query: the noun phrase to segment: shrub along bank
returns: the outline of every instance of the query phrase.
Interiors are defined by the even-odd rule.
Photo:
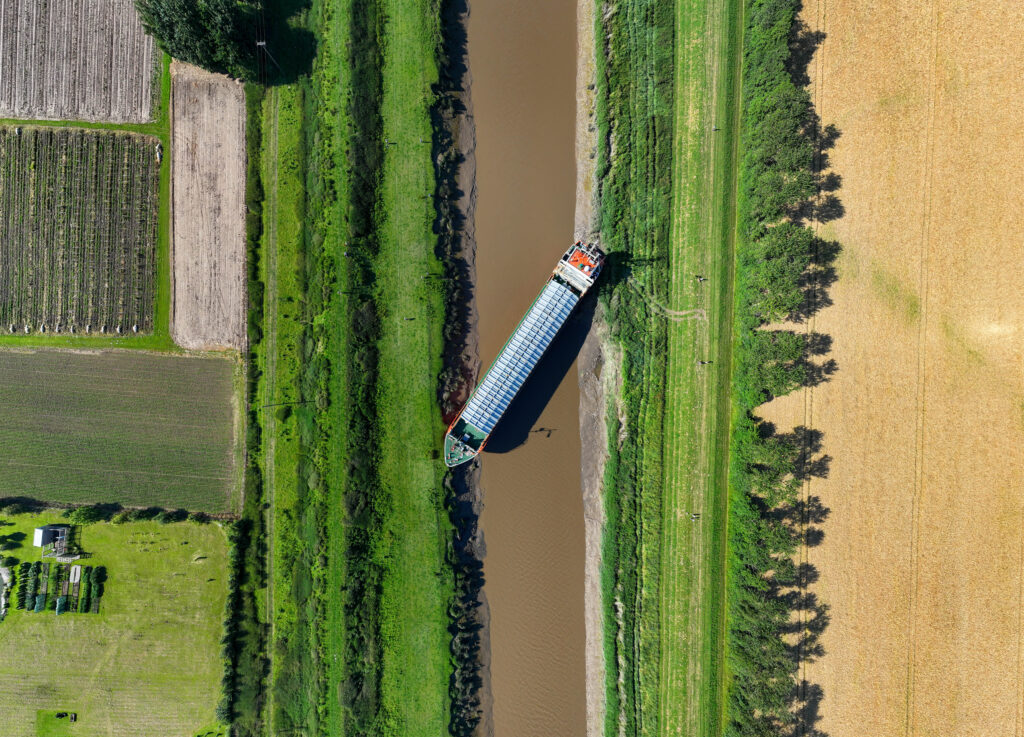
[[[247,170],[246,181],[246,222],[248,347],[245,357],[246,437],[243,505],[239,519],[228,526],[228,580],[224,630],[221,642],[224,664],[221,700],[216,708],[219,721],[232,724],[235,737],[259,737],[264,734],[265,681],[267,670],[266,616],[258,602],[266,586],[263,495],[262,442],[257,389],[260,375],[258,356],[262,341],[263,288],[258,269],[259,248],[262,229],[263,188],[260,173],[260,152],[262,143],[261,112],[264,90],[257,85],[247,84],[245,89]]]
[[[619,408],[609,410],[609,456],[604,483],[607,524],[603,554],[607,688],[606,733],[632,735],[656,733],[659,660],[658,580],[662,482],[662,443],[667,342],[665,320],[652,314],[643,296],[627,280],[635,280],[651,299],[664,304],[668,280],[667,264],[671,198],[674,4],[645,0],[622,0],[614,13],[598,12],[596,38],[605,40],[597,55],[597,118],[599,133],[599,183],[601,244],[609,256],[599,289],[614,339],[621,348],[622,391]]]

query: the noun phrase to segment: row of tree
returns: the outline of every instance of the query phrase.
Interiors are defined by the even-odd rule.
[[[808,334],[767,327],[797,315],[807,299],[807,277],[817,246],[816,236],[800,219],[809,201],[816,195],[818,182],[814,167],[816,118],[808,92],[794,81],[791,43],[796,27],[800,0],[748,0],[744,44],[742,161],[740,179],[740,241],[737,245],[735,391],[739,414],[733,424],[729,532],[728,655],[732,681],[729,691],[727,735],[738,737],[784,734],[792,727],[797,664],[792,645],[792,602],[784,594],[799,583],[800,572],[793,559],[801,539],[785,511],[798,505],[800,444],[792,437],[777,435],[753,413],[756,406],[795,389],[808,381]]]

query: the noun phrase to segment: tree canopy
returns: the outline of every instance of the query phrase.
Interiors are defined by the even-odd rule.
[[[258,75],[257,43],[259,39],[257,18],[261,10],[261,0],[134,0],[145,30],[155,38],[160,48],[175,58],[201,67],[210,71],[249,81],[257,81]]]

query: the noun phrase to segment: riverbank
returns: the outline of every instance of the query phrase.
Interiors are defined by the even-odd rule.
[[[644,0],[627,0],[598,21],[596,120],[598,151],[596,172],[601,245],[608,254],[608,272],[602,276],[600,311],[608,338],[593,330],[594,358],[589,358],[583,411],[603,430],[608,461],[599,477],[604,516],[599,589],[602,626],[601,660],[589,669],[589,687],[605,691],[603,717],[594,698],[589,735],[708,735],[720,732],[723,703],[724,593],[733,245],[734,240],[741,10],[737,1],[663,7]],[[609,362],[613,349],[622,359]]]
[[[321,0],[288,21],[317,40],[304,60],[298,47],[284,66],[307,65],[297,79],[271,87],[263,108],[263,265],[276,255],[276,269],[265,268],[264,329],[275,328],[264,350],[262,395],[274,409],[261,413],[270,537],[266,610],[270,641],[266,722],[273,733],[435,735],[449,732],[453,663],[450,607],[455,593],[443,467],[438,464],[443,426],[437,404],[446,319],[443,269],[438,251],[435,152],[431,107],[438,78],[440,21],[433,2]],[[283,41],[270,37],[267,48],[282,49]]]
[[[442,416],[448,424],[467,399],[480,371],[475,293],[476,273],[475,267],[476,141],[472,96],[472,78],[468,56],[469,0],[449,0],[441,5],[443,47],[441,57],[438,96],[433,113],[438,213],[435,230],[439,235],[439,250],[445,273],[446,300],[444,365],[439,388]],[[493,701],[490,682],[490,619],[484,587],[483,566],[486,549],[479,523],[483,502],[478,462],[451,469],[446,480],[449,514],[454,530],[453,544],[455,581],[455,595],[451,610],[455,667],[450,692],[453,736],[490,737],[493,733]]]
[[[579,404],[579,421],[581,445],[581,489],[583,502],[585,546],[584,567],[584,603],[586,687],[586,732],[589,737],[602,737],[606,706],[603,599],[601,589],[602,544],[606,520],[601,487],[608,455],[608,445],[606,413],[609,397],[618,394],[618,359],[612,357],[604,309],[598,309],[578,358]],[[596,81],[597,68],[595,26],[596,4],[594,0],[577,0],[575,163],[576,167],[576,188],[574,227],[574,238],[599,243],[597,188],[596,173],[598,146]]]

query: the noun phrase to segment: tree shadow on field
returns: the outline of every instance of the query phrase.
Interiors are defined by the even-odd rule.
[[[308,15],[311,11],[311,0],[266,0],[261,14],[257,20],[257,42],[265,42],[265,46],[258,46],[257,53],[260,80],[264,85],[271,86],[290,84],[309,74],[318,49],[315,34],[307,27]]]
[[[768,516],[788,529],[797,543],[804,548],[818,547],[825,538],[823,527],[831,511],[806,483],[814,479],[823,479],[829,476],[831,457],[823,452],[823,432],[806,426],[798,426],[788,433],[778,433],[773,423],[761,421],[757,427],[763,439],[773,439],[789,451],[791,479],[805,490],[791,502],[782,504],[768,512]],[[809,561],[801,560],[790,567],[781,565],[778,572],[768,580],[768,595],[784,607],[789,614],[789,621],[781,632],[786,651],[795,668],[823,657],[826,653],[821,637],[831,621],[829,605],[821,601],[813,590],[820,577],[818,569]],[[819,686],[800,680],[794,686],[788,702],[796,720],[781,733],[794,736],[828,737],[815,726],[820,719],[819,708],[823,693]],[[816,336],[812,342],[816,350],[827,351],[830,345],[827,336]]]

